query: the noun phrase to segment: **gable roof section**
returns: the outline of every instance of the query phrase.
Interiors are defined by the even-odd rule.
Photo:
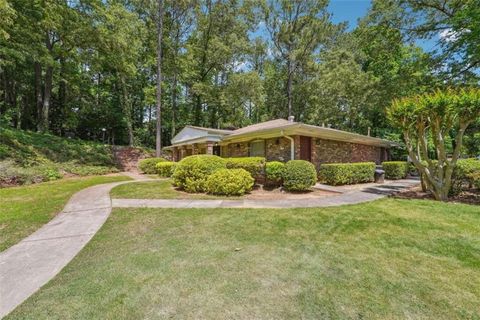
[[[172,140],[172,144],[176,145],[183,144],[203,142],[208,141],[206,140],[216,142],[221,140],[223,136],[230,134],[233,131],[229,130],[226,130],[207,128],[192,126],[185,126]]]

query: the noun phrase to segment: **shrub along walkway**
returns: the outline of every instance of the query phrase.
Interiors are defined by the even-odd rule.
[[[375,200],[418,183],[418,180],[401,180],[392,183],[349,192],[337,196],[315,199],[299,200],[162,200],[118,199],[110,200],[109,191],[114,187],[131,181],[111,183],[90,187],[75,194],[69,201],[62,212],[34,233],[17,244],[0,253],[0,318],[6,315],[60,272],[90,240],[107,219],[113,207],[156,207],[179,208],[211,208],[215,207],[230,208],[281,208],[304,207],[324,207],[358,203]],[[129,174],[133,179],[151,180],[136,174]]]
[[[125,208],[130,207],[165,208],[296,208],[319,207],[326,207],[361,203],[376,200],[420,183],[415,179],[405,179],[403,180],[391,181],[381,185],[371,185],[362,189],[348,191],[338,195],[314,199],[297,199],[275,200],[211,200],[199,200],[143,199],[112,199],[112,206]]]

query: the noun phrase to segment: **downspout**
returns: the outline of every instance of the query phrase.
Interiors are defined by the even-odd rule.
[[[285,135],[283,130],[281,130],[281,135],[289,140],[290,140],[290,152],[291,160],[294,160],[295,151],[295,147],[294,140],[293,138],[287,135]]]

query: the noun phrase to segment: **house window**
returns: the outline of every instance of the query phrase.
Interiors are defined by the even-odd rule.
[[[252,141],[250,144],[250,156],[253,157],[264,157],[265,155],[265,144],[263,140],[258,140],[256,141]]]

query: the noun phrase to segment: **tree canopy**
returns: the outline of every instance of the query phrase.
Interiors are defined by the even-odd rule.
[[[473,0],[410,0],[372,1],[371,9],[352,30],[346,24],[333,22],[326,0],[273,1],[269,0],[84,0],[0,0],[0,125],[101,141],[104,137],[109,143],[142,145],[154,148],[157,117],[158,40],[161,39],[161,138],[164,145],[186,124],[223,128],[233,128],[293,114],[298,121],[366,134],[369,127],[374,136],[390,137],[400,130],[387,121],[386,111],[392,100],[433,90],[464,85],[478,85],[479,52],[478,3]],[[474,122],[466,132],[466,153],[476,153],[479,124]],[[437,37],[438,45],[428,52],[418,46],[418,40]],[[159,2],[163,4],[161,38],[158,33]]]

